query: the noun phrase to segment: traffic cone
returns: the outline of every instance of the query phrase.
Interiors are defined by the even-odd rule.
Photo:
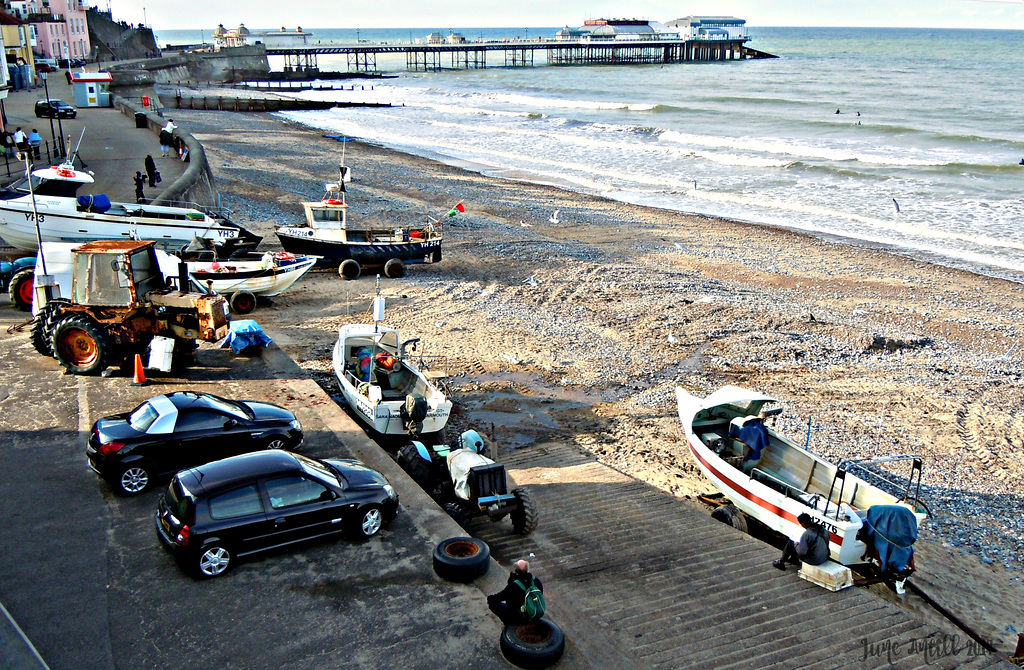
[[[142,386],[148,384],[144,371],[144,370],[140,353],[135,355],[134,372],[134,377],[131,383],[135,386]]]

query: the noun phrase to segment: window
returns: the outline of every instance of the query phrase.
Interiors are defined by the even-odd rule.
[[[251,485],[210,498],[209,502],[210,516],[214,519],[228,519],[261,513],[263,509],[256,486]]]
[[[218,413],[202,411],[194,411],[180,414],[175,427],[175,432],[209,431],[223,428],[228,418]]]
[[[146,432],[158,416],[158,412],[148,402],[141,405],[129,415],[129,425],[138,432]]]
[[[278,509],[307,503],[319,500],[323,496],[329,496],[328,489],[320,484],[301,476],[290,476],[266,481],[266,486],[272,507]]]

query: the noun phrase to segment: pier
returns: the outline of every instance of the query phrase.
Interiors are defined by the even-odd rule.
[[[316,70],[318,55],[346,55],[349,70],[367,72],[377,71],[377,55],[405,55],[407,69],[415,71],[438,71],[446,69],[482,69],[488,67],[488,56],[491,55],[490,67],[531,67],[538,64],[553,65],[597,65],[662,64],[740,60],[777,57],[746,46],[747,38],[736,37],[727,39],[655,40],[646,39],[630,40],[513,41],[454,44],[360,44],[356,45],[326,44],[303,47],[266,47],[266,55],[284,57],[286,70]]]

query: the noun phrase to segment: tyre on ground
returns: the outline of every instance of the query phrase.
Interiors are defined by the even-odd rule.
[[[740,510],[735,505],[727,504],[715,509],[711,514],[712,518],[731,526],[744,533],[748,532],[747,522],[746,518]]]
[[[11,280],[8,288],[9,296],[13,304],[23,311],[30,311],[32,307],[34,284],[34,268],[23,268],[14,274]]]
[[[88,375],[99,374],[108,366],[117,362],[113,345],[105,329],[89,317],[81,315],[74,315],[63,318],[54,328],[52,343],[54,355],[62,366],[71,374]]]
[[[405,270],[403,262],[400,259],[392,258],[385,263],[383,271],[386,277],[391,278],[402,278],[405,274]]]
[[[240,315],[249,314],[255,309],[257,302],[255,295],[247,291],[239,291],[232,294],[229,301],[229,305],[232,312]]]
[[[546,668],[557,662],[564,653],[565,645],[564,634],[558,625],[547,619],[541,619],[532,623],[508,625],[503,628],[500,639],[500,647],[503,655],[510,663],[523,668]]]
[[[510,515],[511,520],[514,532],[521,535],[527,535],[535,530],[537,526],[539,518],[539,513],[535,502],[529,489],[525,488],[516,488],[512,492],[516,499],[517,507]]]
[[[349,280],[353,280],[359,277],[361,270],[359,263],[352,259],[347,259],[339,265],[339,276],[344,279]]]
[[[490,566],[490,553],[489,546],[481,540],[469,537],[452,537],[437,544],[433,552],[433,569],[438,576],[444,580],[460,583],[468,583],[485,574]]]

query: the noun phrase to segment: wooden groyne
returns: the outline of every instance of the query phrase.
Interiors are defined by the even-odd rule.
[[[174,96],[174,108],[183,109],[246,112],[273,112],[285,110],[322,110],[337,107],[392,107],[391,103],[336,102],[280,98],[212,96]]]

